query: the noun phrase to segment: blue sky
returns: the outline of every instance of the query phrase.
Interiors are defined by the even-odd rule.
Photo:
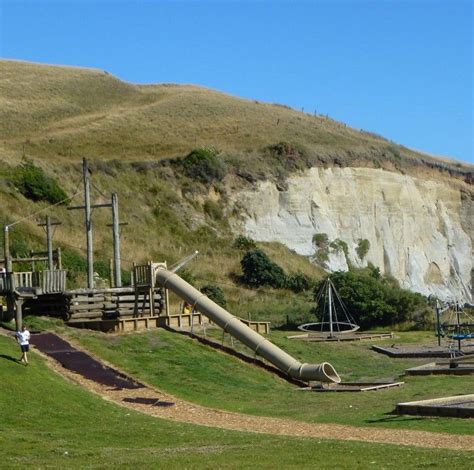
[[[99,68],[107,71],[126,81],[140,83],[191,83],[221,90],[237,96],[290,105],[297,109],[325,114],[355,127],[378,133],[409,147],[474,163],[473,146],[473,2],[469,0],[414,0],[252,1],[248,0],[114,1],[41,1],[0,0],[0,57],[6,58]]]

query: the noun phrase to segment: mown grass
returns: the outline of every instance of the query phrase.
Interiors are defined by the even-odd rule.
[[[362,469],[372,465],[381,468],[418,468],[422,467],[468,469],[473,455],[467,452],[425,449],[365,443],[277,437],[216,429],[169,422],[143,415],[110,403],[65,380],[48,368],[40,357],[32,352],[29,367],[21,366],[13,360],[18,354],[17,347],[10,338],[0,336],[0,383],[0,399],[2,468],[96,468],[144,466],[148,468],[280,468],[347,468]]]
[[[313,344],[286,339],[287,331],[274,331],[269,338],[300,361],[316,363],[326,360],[333,365],[345,381],[367,381],[385,379],[405,380],[404,386],[377,392],[351,393],[316,393],[300,391],[294,386],[271,374],[199,343],[185,336],[161,330],[137,334],[113,335],[75,330],[63,331],[84,347],[135,376],[163,390],[187,400],[207,406],[249,414],[284,417],[311,422],[339,423],[361,426],[414,429],[464,434],[473,434],[474,430],[470,421],[445,418],[394,416],[392,412],[396,404],[400,402],[472,393],[472,377],[400,377],[405,368],[420,364],[420,360],[392,359],[371,351],[365,343]],[[411,334],[405,333],[405,341]]]

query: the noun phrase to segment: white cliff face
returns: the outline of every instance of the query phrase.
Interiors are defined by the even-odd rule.
[[[381,170],[362,168],[335,168],[325,169],[313,168],[304,174],[288,178],[288,191],[280,192],[272,182],[262,182],[257,191],[243,191],[234,195],[234,199],[245,211],[243,222],[235,223],[250,237],[258,241],[279,241],[302,255],[314,256],[317,248],[313,242],[313,235],[325,232],[330,242],[338,239],[348,243],[348,260],[342,251],[329,248],[326,266],[331,271],[348,269],[347,260],[357,266],[364,266],[369,262],[380,268],[382,273],[394,275],[402,287],[425,294],[434,294],[441,298],[471,301],[472,240],[473,234],[464,232],[461,219],[462,205],[460,190],[443,182],[426,180]],[[359,240],[368,240],[371,246],[365,257],[361,260],[356,251]]]

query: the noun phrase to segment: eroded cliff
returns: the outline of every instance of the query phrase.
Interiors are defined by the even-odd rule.
[[[255,190],[245,190],[234,195],[232,203],[241,209],[242,218],[234,221],[235,227],[257,241],[279,241],[299,253],[317,258],[331,271],[348,269],[348,263],[362,267],[369,262],[380,268],[381,272],[395,277],[402,287],[425,294],[435,294],[441,298],[472,301],[472,257],[473,235],[472,223],[474,208],[471,189],[456,179],[452,184],[444,180],[425,179],[382,170],[366,168],[312,168],[303,174],[289,177],[286,191],[279,191],[273,182],[261,182]],[[362,244],[369,248],[365,255],[360,248]],[[328,238],[318,247],[317,239]]]

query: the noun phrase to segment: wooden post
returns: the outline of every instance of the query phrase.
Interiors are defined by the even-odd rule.
[[[23,299],[20,298],[15,300],[16,307],[15,316],[16,331],[21,331],[22,325],[23,315],[22,313]]]
[[[109,261],[109,285],[111,288],[114,287],[114,266],[113,261],[111,258]],[[115,287],[117,287],[116,285]]]
[[[48,269],[53,271],[54,267],[53,250],[52,239],[53,235],[52,234],[52,226],[61,225],[61,222],[52,222],[50,216],[46,216],[45,222],[38,224],[38,226],[45,227],[46,231],[47,245],[47,253]]]
[[[6,272],[11,273],[12,271],[12,261],[10,252],[9,233],[9,226],[5,224],[4,229],[4,254],[5,266]]]
[[[114,279],[115,287],[122,287],[121,271],[120,248],[120,226],[119,217],[118,202],[118,198],[116,193],[112,193],[112,208],[113,230],[113,242],[114,264]]]
[[[53,254],[52,241],[51,220],[50,215],[46,216],[46,227],[47,241],[48,263],[48,268],[49,270],[53,270]]]
[[[62,256],[61,249],[59,246],[57,249],[57,266],[59,270],[62,270]]]
[[[84,194],[85,216],[85,222],[87,246],[87,285],[91,290],[94,286],[93,267],[93,249],[92,226],[91,211],[90,190],[90,186],[88,164],[85,157],[83,160],[83,172]]]

